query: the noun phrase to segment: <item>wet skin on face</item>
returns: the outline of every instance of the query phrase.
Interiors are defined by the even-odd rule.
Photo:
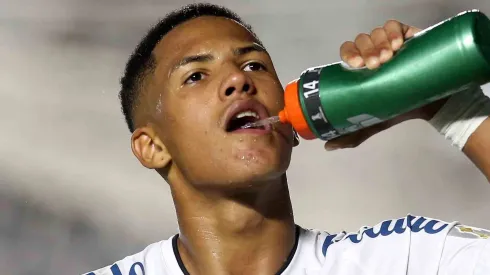
[[[277,76],[270,56],[249,31],[235,21],[219,17],[205,16],[185,22],[168,33],[155,48],[156,68],[145,90],[146,94],[142,103],[147,122],[151,126],[171,157],[169,173],[179,173],[198,188],[229,188],[233,189],[248,188],[273,179],[280,178],[289,166],[293,141],[293,134],[290,126],[281,124],[275,125],[271,131],[246,131],[230,132],[226,130],[231,108],[246,102],[263,105],[268,115],[276,115],[284,107],[283,90]]]

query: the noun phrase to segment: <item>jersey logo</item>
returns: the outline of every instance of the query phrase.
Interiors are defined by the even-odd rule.
[[[361,242],[365,236],[374,239],[383,236],[388,236],[394,234],[403,234],[408,227],[411,232],[416,233],[423,231],[428,234],[436,234],[444,230],[448,225],[450,224],[435,220],[429,220],[423,217],[416,217],[409,215],[405,218],[401,218],[396,220],[390,220],[382,222],[381,224],[375,227],[367,227],[362,229],[357,233],[344,234],[346,233],[330,235],[325,239],[322,249],[323,254],[325,257],[329,246],[342,240],[349,239],[352,243],[356,244]]]
[[[490,239],[490,231],[478,228],[459,225],[453,228],[449,233],[449,235],[463,238],[472,239]]]
[[[144,266],[141,262],[135,262],[131,267],[128,274],[126,275],[145,275],[145,271]],[[111,274],[114,275],[123,275],[118,265],[116,264],[115,264],[110,267]],[[89,273],[85,275],[97,275],[93,272]]]

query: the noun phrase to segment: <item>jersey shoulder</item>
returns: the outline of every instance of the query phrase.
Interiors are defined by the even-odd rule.
[[[300,228],[300,235],[299,240],[298,251],[303,258],[306,254],[306,258],[314,259],[322,263],[325,255],[322,254],[322,249],[325,241],[331,234],[326,231],[315,229]]]
[[[416,233],[420,233],[425,236],[440,235],[445,236],[458,223],[454,222],[450,223],[435,219],[419,216],[414,216],[410,214],[402,218],[386,220],[374,226],[363,226],[356,232],[348,233],[344,231],[339,233],[327,236],[323,244],[322,249],[323,255],[325,255],[331,246],[336,245],[347,246],[367,244],[375,244],[378,246],[395,240],[402,241],[408,238],[404,237]]]
[[[435,219],[418,216],[408,215],[397,219],[386,220],[374,226],[362,226],[359,231],[351,233],[342,232],[327,236],[322,247],[322,253],[325,257],[325,262],[322,268],[323,272],[336,274],[338,270],[347,270],[351,273],[344,274],[434,274],[438,273],[427,273],[407,272],[415,268],[421,267],[427,270],[436,270],[443,250],[447,235],[456,223],[450,223]]]
[[[324,261],[325,257],[322,255],[321,250],[322,245],[325,239],[329,234],[327,232],[313,229],[308,229],[298,226],[297,227],[297,240],[296,245],[281,270],[281,275],[306,274],[311,274],[309,273],[320,269]]]
[[[142,251],[133,255],[129,256],[110,265],[83,275],[131,275],[152,274],[156,274],[151,270],[158,270],[158,274],[167,275],[165,265],[162,256],[162,249],[166,242],[172,241],[171,239],[154,243],[148,246]]]

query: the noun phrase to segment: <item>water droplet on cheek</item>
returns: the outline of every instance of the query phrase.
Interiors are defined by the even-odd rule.
[[[252,164],[252,163],[256,163],[257,161],[257,157],[255,156],[251,156],[250,158],[250,155],[247,159],[246,164],[246,166],[248,166]]]
[[[162,97],[161,93],[158,97],[156,108],[157,115],[158,113],[159,115],[162,111],[162,102],[161,97]]]
[[[239,142],[243,142],[244,141],[242,137],[241,139],[240,137]]]

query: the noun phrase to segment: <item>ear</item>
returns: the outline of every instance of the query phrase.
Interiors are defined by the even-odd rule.
[[[158,169],[166,167],[170,163],[172,159],[167,149],[155,132],[151,127],[143,127],[135,130],[131,138],[131,145],[133,153],[138,159],[143,166],[150,169]]]
[[[297,133],[293,128],[293,147],[295,147],[299,145],[300,143],[299,135]]]

